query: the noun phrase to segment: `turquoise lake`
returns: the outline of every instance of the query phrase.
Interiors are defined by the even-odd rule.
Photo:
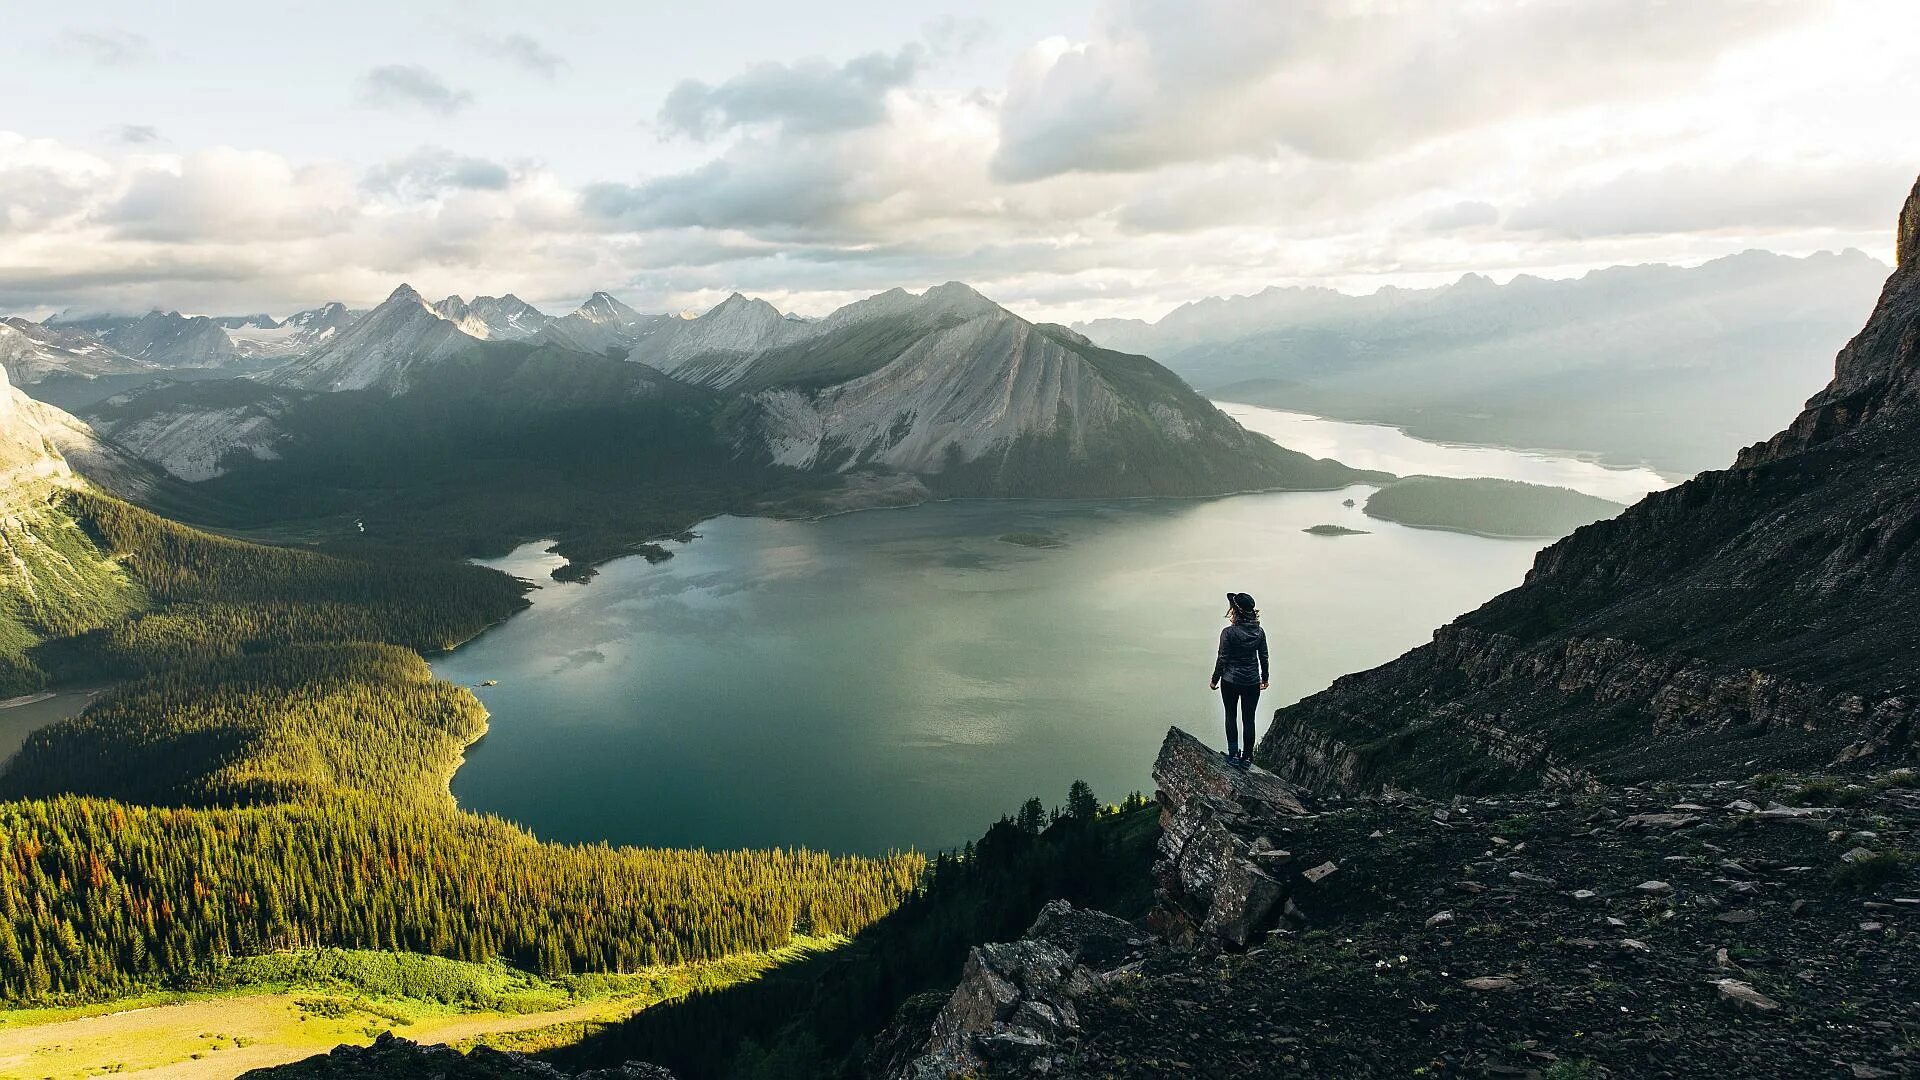
[[[433,665],[440,676],[473,687],[492,714],[490,733],[470,750],[451,787],[462,806],[509,817],[549,840],[715,848],[794,846],[861,852],[960,845],[1033,793],[1056,805],[1077,777],[1110,802],[1150,785],[1150,761],[1169,724],[1223,744],[1218,700],[1206,687],[1227,590],[1251,591],[1260,601],[1273,650],[1274,681],[1261,714],[1326,686],[1335,676],[1379,664],[1428,639],[1433,628],[1519,582],[1541,542],[1498,540],[1372,521],[1343,501],[1364,502],[1369,487],[1342,491],[1257,494],[1205,500],[973,501],[864,512],[811,522],[724,518],[708,521],[665,562],[614,561],[588,584],[553,583],[546,572],[558,562],[533,544],[493,564],[540,583],[531,608]],[[1316,453],[1382,445],[1437,472],[1468,452],[1485,473],[1539,470],[1541,455],[1420,444],[1388,429],[1318,421]],[[1620,498],[1644,476],[1598,472],[1592,486]],[[1316,537],[1301,530],[1327,522],[1369,531],[1366,536]]]

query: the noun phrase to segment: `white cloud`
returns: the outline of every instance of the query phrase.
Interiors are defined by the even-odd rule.
[[[1195,297],[1307,282],[1354,289],[1455,279],[1461,272],[1570,274],[1613,262],[1700,261],[1751,246],[1798,253],[1855,244],[1886,257],[1891,215],[1920,161],[1905,160],[1920,81],[1897,25],[1919,21],[1904,0],[1697,0],[1636,20],[1647,0],[1476,0],[1468,5],[1109,0],[1084,33],[1027,44],[1003,78],[951,59],[982,47],[977,24],[935,27],[926,40],[843,59],[760,64],[677,84],[659,101],[590,100],[573,118],[615,146],[635,114],[653,112],[668,143],[630,134],[633,172],[561,176],[514,138],[528,96],[563,97],[606,77],[576,52],[565,84],[532,86],[519,102],[479,101],[421,68],[378,81],[387,106],[428,112],[420,145],[349,165],[318,146],[303,154],[196,145],[172,119],[163,145],[104,140],[100,149],[0,134],[0,309],[161,304],[193,310],[290,310],[326,299],[377,300],[403,278],[429,292],[511,292],[559,307],[604,287],[645,308],[701,306],[739,288],[808,314],[887,287],[963,279],[1039,318],[1152,315]]]
[[[483,51],[499,59],[550,80],[556,77],[567,65],[566,59],[525,33],[511,33],[500,37],[477,35],[474,40]]]
[[[473,96],[470,92],[453,88],[432,71],[417,65],[383,65],[371,69],[362,76],[357,87],[361,103],[374,107],[395,109],[416,108],[447,117],[473,104]]]
[[[1003,109],[1003,139],[994,166],[1004,180],[1026,180],[1071,171],[1141,171],[1172,163],[1293,151],[1313,157],[1351,159],[1375,156],[1454,131],[1598,101],[1664,94],[1699,77],[1719,52],[1814,15],[1819,5],[1757,0],[1579,0],[1434,5],[1413,0],[1346,0],[1323,3],[1247,3],[1242,0],[1113,0],[1089,41],[1038,43],[1015,72]]]
[[[836,65],[817,57],[790,63],[761,63],[714,86],[698,80],[683,80],[670,91],[658,114],[662,130],[703,141],[744,126],[769,125],[784,133],[817,134],[874,125],[884,119],[886,94],[911,82],[924,63],[926,50],[911,43],[892,54],[870,53]]]

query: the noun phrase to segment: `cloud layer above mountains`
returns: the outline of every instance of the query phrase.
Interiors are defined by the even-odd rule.
[[[1024,41],[929,6],[914,40],[872,41],[849,29],[838,55],[742,56],[723,69],[675,73],[649,101],[608,94],[620,81],[584,44],[521,29],[449,35],[448,54],[378,56],[337,73],[337,110],[380,137],[288,149],[238,120],[216,140],[184,138],[129,99],[126,114],[92,132],[44,130],[30,107],[10,109],[0,146],[0,310],[173,308],[246,311],[378,298],[404,277],[430,292],[506,292],[560,304],[605,287],[644,307],[702,306],[738,288],[809,313],[888,287],[961,278],[1037,316],[1151,315],[1195,297],[1305,281],[1357,289],[1449,279],[1463,272],[1564,274],[1621,261],[1695,261],[1755,245],[1793,252],[1857,245],[1885,257],[1887,225],[1912,179],[1911,117],[1920,113],[1920,66],[1911,62],[1920,16],[1903,0],[1500,0],[1456,6],[1393,0],[1098,0],[1062,19],[1073,31]],[[150,83],[157,101],[182,90],[175,44],[159,25],[115,30],[50,23],[40,33],[49,51]],[[552,160],[526,132],[555,120],[526,104],[537,97],[594,117],[599,168]]]

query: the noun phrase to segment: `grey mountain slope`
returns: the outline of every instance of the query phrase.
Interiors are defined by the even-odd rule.
[[[378,390],[388,393],[404,392],[416,367],[436,363],[481,340],[465,328],[481,325],[471,313],[460,309],[458,322],[449,319],[404,283],[383,303],[313,351],[262,376],[262,381],[273,386],[319,391]]]
[[[570,329],[604,329],[657,379],[702,390],[722,436],[745,460],[809,471],[910,473],[941,494],[1097,496],[1210,494],[1262,488],[1331,487],[1377,477],[1295,454],[1243,429],[1151,359],[1101,350],[1070,329],[1029,324],[961,283],[950,283],[917,295],[893,289],[813,321],[788,318],[769,304],[736,295],[698,319],[649,319],[603,295],[519,343],[482,341],[481,311],[457,296],[431,305],[409,286],[316,348],[251,381],[214,386],[162,388],[88,408],[87,418],[134,452],[180,478],[198,481],[222,476],[233,463],[278,458],[306,395],[359,390],[396,398],[431,383],[437,395],[460,394],[457,381],[501,378],[492,347],[560,345],[552,355],[586,360]],[[561,379],[589,377],[590,368],[555,361],[542,368]],[[546,391],[515,390],[532,424]]]
[[[335,301],[314,309],[298,312],[281,321],[262,324],[256,320],[221,320],[234,347],[241,356],[251,359],[298,356],[322,345],[352,325],[355,320],[344,304]]]
[[[551,342],[583,352],[624,356],[643,339],[658,331],[676,318],[664,314],[647,315],[639,312],[605,292],[596,292],[574,312],[550,321],[536,333],[536,339]]]
[[[155,310],[135,320],[111,325],[99,334],[104,341],[126,355],[163,367],[218,367],[231,362],[241,355],[224,327],[208,316],[184,316],[176,311],[163,312]]]
[[[1337,486],[1360,478],[1354,471],[1292,453],[1245,431],[1154,361],[1098,349],[1070,331],[1037,327],[957,282],[915,295],[896,290],[848,306],[817,322],[772,321],[773,308],[731,298],[724,320],[692,329],[704,351],[694,352],[684,337],[671,367],[678,378],[737,391],[744,399],[730,416],[737,443],[764,451],[777,463],[812,469],[887,468],[928,477],[936,490],[970,494],[1187,494],[1282,486]],[[739,338],[721,336],[723,326],[740,329]]]
[[[0,364],[15,385],[30,385],[55,376],[69,376],[89,379],[113,375],[137,375],[153,371],[155,366],[120,353],[90,333],[56,326],[49,326],[17,318],[0,319]]]
[[[494,340],[523,340],[534,337],[555,319],[510,293],[500,297],[484,296],[477,297],[468,305],[471,311],[487,329],[487,336]]]
[[[58,408],[33,399],[8,382],[4,369],[0,369],[0,518],[5,518],[51,486],[76,486],[82,477],[135,496],[152,489],[161,480],[155,470],[104,439],[85,423]]]

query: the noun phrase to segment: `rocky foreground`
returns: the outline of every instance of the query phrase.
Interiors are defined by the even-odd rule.
[[[1402,795],[1311,804],[1272,774],[1236,772],[1185,733],[1173,730],[1155,767],[1163,818],[1158,907],[1149,929],[1054,904],[1021,941],[978,947],[932,1024],[889,1033],[874,1074],[913,1080],[966,1076],[1160,1077],[1164,1076],[1888,1077],[1920,1074],[1920,886],[1912,858],[1920,816],[1920,778],[1907,768],[1835,781],[1763,775],[1727,782],[1652,784],[1588,796],[1538,795],[1435,801]]]

